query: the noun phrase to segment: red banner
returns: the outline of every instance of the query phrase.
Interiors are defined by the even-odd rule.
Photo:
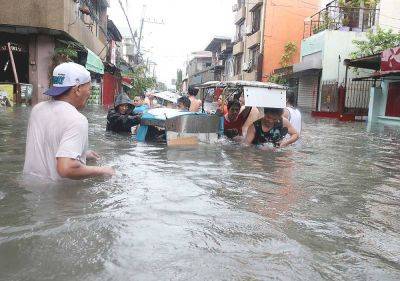
[[[382,53],[381,58],[381,71],[387,71],[400,70],[400,46],[398,47],[386,50]]]

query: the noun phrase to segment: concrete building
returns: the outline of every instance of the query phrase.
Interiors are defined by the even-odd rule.
[[[212,40],[206,48],[205,51],[208,51],[212,53],[212,65],[206,70],[214,73],[214,81],[223,81],[230,80],[233,76],[233,58],[232,53],[233,49],[231,39],[224,37],[216,37],[212,39]]]
[[[250,1],[238,0],[234,7],[236,32],[233,49],[234,63],[234,75],[233,80],[268,80],[274,70],[281,67],[280,62],[284,52],[285,45],[290,42],[295,43],[299,50],[303,35],[304,19],[306,17],[319,9],[321,0],[296,1],[290,0],[276,0],[272,1],[260,0]],[[295,62],[299,60],[299,51],[297,51],[293,59]]]
[[[304,30],[304,19],[310,15],[319,11],[322,5],[320,0],[295,1],[291,0],[275,0],[273,1],[266,1],[265,7],[264,26],[263,36],[264,40],[261,49],[263,53],[263,65],[262,63],[263,80],[268,80],[270,76],[274,73],[274,70],[282,67],[281,63],[282,57],[285,53],[285,45],[293,42],[297,49],[292,58],[290,63],[296,63],[300,61],[300,52],[301,42],[303,38]]]
[[[262,74],[262,54],[261,54],[263,38],[263,21],[265,10],[265,4],[263,0],[250,1],[238,0],[233,9],[235,16],[234,22],[236,29],[232,54],[233,56],[233,65],[234,75],[231,80],[261,80]]]
[[[198,85],[208,81],[215,80],[212,72],[206,70],[212,65],[212,53],[208,51],[201,51],[197,52],[191,53],[191,57],[188,62],[186,68],[186,73],[188,80],[188,86]]]
[[[135,53],[134,51],[135,47],[133,39],[129,37],[126,37],[122,39],[120,50],[122,57],[125,61],[132,65],[134,65],[135,59]]]
[[[399,29],[400,25],[398,20],[395,24],[392,20],[393,11],[400,11],[400,1],[381,0],[377,7],[365,7],[362,2],[358,8],[350,8],[341,7],[339,1],[335,0],[328,3],[324,9],[309,17],[305,18],[304,29],[304,38],[301,45],[301,62],[293,66],[293,76],[298,79],[298,105],[306,110],[314,111],[331,112],[337,110],[328,104],[334,103],[339,85],[346,85],[346,108],[357,109],[356,115],[366,116],[368,112],[370,83],[363,83],[361,87],[359,83],[353,83],[352,79],[359,75],[363,76],[370,72],[361,70],[358,74],[353,71],[346,72],[343,61],[351,57],[351,53],[357,49],[352,40],[361,40],[366,38],[366,31],[373,30],[379,26],[384,29]]]
[[[8,59],[7,43],[11,43],[14,49],[13,53],[16,61],[17,74],[20,79],[19,83],[27,83],[33,85],[33,93],[32,102],[36,103],[46,98],[42,94],[49,87],[49,67],[52,63],[55,48],[65,47],[65,42],[78,42],[83,46],[86,57],[78,60],[85,61],[89,69],[94,73],[101,70],[102,66],[101,59],[105,59],[107,52],[107,9],[109,5],[108,0],[26,0],[24,1],[0,1],[0,63],[3,69]],[[14,76],[10,67],[0,75],[0,83],[15,83]]]

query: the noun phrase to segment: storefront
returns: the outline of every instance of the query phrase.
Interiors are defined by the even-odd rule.
[[[378,60],[373,60],[369,57],[346,61],[347,67],[355,67],[375,70],[380,69],[371,75],[366,77],[358,78],[353,80],[363,80],[382,81],[380,86],[376,83],[374,87],[371,87],[368,117],[369,123],[381,123],[393,125],[400,125],[400,47],[389,49],[381,53]]]
[[[91,74],[92,80],[92,84],[91,95],[88,101],[88,104],[97,105],[101,105],[102,103],[102,93],[103,85],[104,65],[101,59],[94,53],[89,49],[85,49],[87,50],[87,57],[85,66],[87,70],[89,70]]]
[[[4,39],[0,39],[0,104],[4,106],[12,106],[15,104],[21,104],[29,101],[32,95],[32,85],[29,84],[29,42],[21,36],[11,35]]]

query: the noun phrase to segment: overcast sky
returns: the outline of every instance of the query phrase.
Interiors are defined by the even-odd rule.
[[[191,52],[203,50],[214,36],[222,36],[233,37],[234,31],[234,15],[232,11],[233,0],[122,0],[123,4],[127,7],[128,16],[133,29],[139,32],[140,22],[143,12],[143,5],[145,5],[145,19],[152,21],[165,22],[162,25],[145,23],[143,34],[143,44],[144,56],[157,64],[156,69],[156,73],[159,80],[170,86],[171,80],[176,78],[176,72],[178,68],[184,68],[188,56]],[[109,9],[109,16],[114,22],[124,36],[131,36],[125,18],[117,0],[113,0]]]

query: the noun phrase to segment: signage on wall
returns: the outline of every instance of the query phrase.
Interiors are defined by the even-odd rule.
[[[11,50],[14,52],[27,52],[27,51],[26,47],[13,43],[11,43]],[[7,51],[8,53],[8,48],[7,44],[0,46],[0,51]]]

